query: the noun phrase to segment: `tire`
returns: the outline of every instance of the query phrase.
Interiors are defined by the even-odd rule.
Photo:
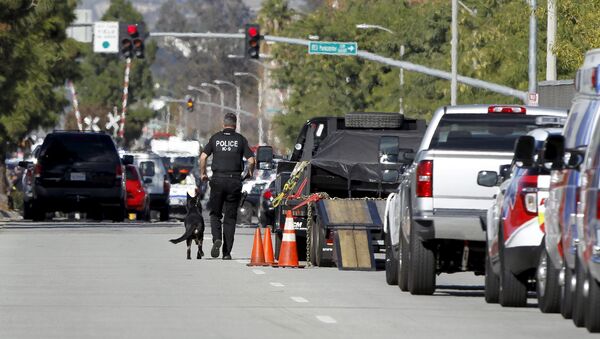
[[[168,221],[170,216],[169,213],[169,207],[167,206],[165,207],[163,207],[159,212],[159,220],[162,221]]]
[[[573,293],[574,295],[573,287],[571,286],[573,278],[573,272],[566,265],[564,262],[564,283],[561,289],[561,295],[560,310],[561,314],[565,319],[569,319],[572,317],[573,305]]]
[[[575,292],[573,297],[572,320],[576,327],[583,327],[585,324],[585,309],[586,299],[584,296],[584,285],[586,281],[586,277],[584,271],[580,262],[578,258],[576,258],[575,270],[576,282]]]
[[[325,231],[320,222],[318,217],[313,225],[311,233],[312,237],[311,242],[311,263],[316,266],[325,267],[332,266],[333,262],[329,260],[324,260],[322,247],[323,248],[325,244]]]
[[[32,206],[32,202],[24,202],[23,207],[23,219],[33,219],[33,213]]]
[[[122,206],[121,206],[114,209],[111,214],[111,218],[113,222],[123,222],[125,218],[126,211],[124,207]]]
[[[499,293],[500,285],[499,276],[493,271],[491,261],[487,250],[486,248],[485,269],[485,281],[484,298],[487,303],[499,303]]]
[[[589,288],[587,302],[586,306],[585,321],[585,326],[589,332],[595,333],[600,332],[600,285],[597,280],[592,277],[591,274],[588,274]]]
[[[346,128],[388,128],[392,129],[401,128],[403,121],[403,115],[396,113],[381,113],[359,112],[354,112],[346,114],[345,119],[345,124]]]
[[[410,261],[409,248],[408,244],[405,239],[403,235],[402,228],[400,231],[400,256],[398,262],[399,262],[398,277],[398,285],[401,291],[408,292],[408,277]]]
[[[499,227],[499,233],[500,263],[500,274],[499,302],[502,307],[525,307],[527,304],[527,290],[526,281],[521,277],[515,275],[505,266],[504,255],[504,241],[502,233],[502,227]]]
[[[559,272],[550,261],[546,250],[544,246],[543,247],[540,253],[540,259],[536,273],[536,287],[538,303],[538,306],[541,312],[546,313],[558,313],[560,310],[560,287],[558,279],[559,277]]]
[[[34,203],[32,203],[31,210],[31,217],[33,221],[38,222],[44,221],[46,218],[46,211],[39,207]]]
[[[275,235],[275,244],[274,253],[275,259],[279,260],[278,259],[280,255],[280,251],[282,242],[282,233],[280,232],[276,232]]]
[[[435,284],[436,278],[435,273],[435,254],[433,250],[426,247],[424,243],[419,239],[414,228],[414,222],[411,226],[410,242],[409,247],[409,256],[410,260],[409,264],[408,281],[408,288],[411,294],[416,295],[432,295],[435,290]]]
[[[389,232],[385,234],[385,261],[386,281],[388,285],[398,285],[398,260],[394,255]]]

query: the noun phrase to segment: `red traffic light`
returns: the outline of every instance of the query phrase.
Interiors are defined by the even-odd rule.
[[[248,35],[251,37],[256,37],[258,34],[258,29],[255,27],[249,27],[248,30]]]
[[[138,34],[138,30],[137,25],[128,25],[127,28],[127,32],[130,36],[134,36],[134,35]]]

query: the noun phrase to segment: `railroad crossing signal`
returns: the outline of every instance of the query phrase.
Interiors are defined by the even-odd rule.
[[[247,54],[246,52],[247,57],[255,59],[259,59],[260,51],[260,41],[261,37],[260,32],[260,26],[257,24],[247,24],[245,32],[246,32],[245,36],[246,40]]]
[[[99,117],[95,117],[87,116],[84,119],[84,123],[87,125],[85,129],[86,131],[90,131],[99,132],[100,130],[101,129],[97,126],[98,120],[99,122]]]
[[[113,129],[114,134],[120,129],[119,122],[120,117],[118,113],[112,114],[110,111],[107,115],[108,121],[105,125],[105,128],[108,130]]]

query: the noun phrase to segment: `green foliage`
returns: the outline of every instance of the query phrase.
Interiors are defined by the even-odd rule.
[[[40,126],[48,127],[54,125],[65,104],[63,85],[66,78],[76,78],[78,74],[78,67],[74,60],[78,53],[77,44],[66,37],[66,28],[74,18],[75,0],[65,1],[42,0],[34,2],[26,0],[0,0],[0,64],[0,135],[0,158],[4,158],[7,151],[14,148],[26,134]]]
[[[405,71],[405,85],[401,91],[399,84],[399,70],[356,58],[329,56],[309,56],[304,46],[276,45],[271,52],[282,67],[273,73],[278,87],[290,90],[290,96],[286,104],[289,113],[275,118],[277,132],[291,144],[303,122],[309,117],[323,115],[340,115],[350,111],[399,111],[399,98],[403,97],[405,115],[416,117],[429,118],[435,109],[450,102],[450,81]],[[306,38],[310,35],[318,35],[321,41],[358,41],[359,49],[398,59],[401,45],[405,46],[404,60],[450,72],[451,2],[443,0],[417,1],[385,0],[337,0],[338,8],[323,6],[286,25],[280,35],[291,37]],[[523,90],[528,88],[528,44],[530,7],[524,0],[463,0],[471,8],[476,7],[477,11],[473,16],[461,7],[459,11],[459,74]],[[591,1],[561,0],[559,4],[559,32],[557,48],[559,59],[559,77],[572,79],[585,50],[600,45],[598,22],[591,17],[600,11],[600,3]],[[458,104],[481,103],[518,103],[518,99],[459,84]],[[543,0],[539,3],[538,28],[538,79],[544,74],[546,20],[543,11],[547,3]],[[373,29],[355,29],[356,23],[376,24],[391,29],[394,33]]]
[[[91,45],[81,46],[83,51],[82,74],[82,80],[76,83],[80,104],[80,109],[82,117],[89,115],[102,117],[100,125],[105,121],[106,114],[113,111],[113,107],[117,106],[120,114],[122,102],[125,61],[114,54],[99,54],[93,53]],[[145,59],[133,58],[130,73],[128,93],[128,105],[125,128],[125,140],[129,143],[141,135],[141,130],[146,122],[153,117],[153,112],[146,107],[154,95],[152,74],[150,68],[155,59],[157,47],[153,41],[145,40]],[[105,21],[117,21],[125,23],[143,23],[143,16],[137,12],[128,0],[112,0],[110,6],[102,18]],[[75,116],[69,115],[71,119]]]

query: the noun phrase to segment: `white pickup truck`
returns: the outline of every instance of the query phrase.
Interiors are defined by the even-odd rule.
[[[494,169],[511,162],[516,138],[554,119],[541,116],[551,117],[564,116],[564,111],[534,107],[515,106],[464,105],[438,108],[434,114],[410,169],[404,173],[397,193],[388,199],[386,222],[386,281],[391,284],[398,284],[402,291],[409,291],[413,294],[432,294],[435,290],[436,274],[472,271],[476,274],[485,274],[485,217],[498,188],[477,186],[477,175],[480,170]]]

